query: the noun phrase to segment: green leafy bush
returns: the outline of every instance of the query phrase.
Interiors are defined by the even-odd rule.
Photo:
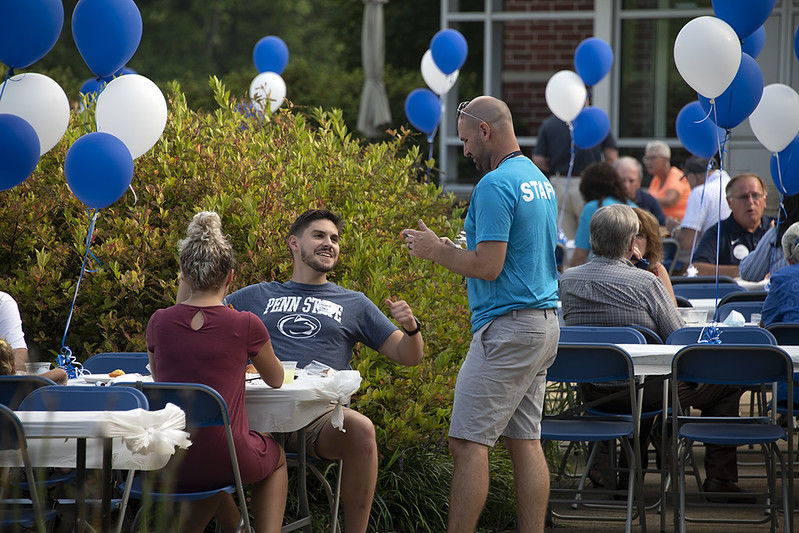
[[[398,232],[422,219],[440,234],[454,238],[462,226],[461,211],[453,199],[422,179],[421,155],[404,130],[393,132],[385,142],[368,144],[351,136],[339,111],[285,109],[260,121],[236,113],[236,102],[218,80],[212,79],[213,94],[219,108],[213,112],[192,111],[176,83],[168,90],[169,120],[163,136],[152,150],[137,160],[132,193],[100,212],[91,248],[103,267],[84,275],[66,341],[80,361],[100,351],[145,351],[145,325],[154,310],[174,304],[178,270],[176,246],[193,214],[202,209],[218,210],[240,261],[234,288],[264,280],[289,278],[292,260],[284,240],[291,221],[306,208],[326,206],[344,215],[340,266],[331,274],[332,281],[361,292],[380,305],[389,296],[406,299],[424,324],[425,358],[417,368],[400,367],[366,347],[358,346],[352,363],[363,375],[363,385],[352,406],[374,420],[381,457],[381,470],[373,517],[375,530],[444,530],[452,461],[445,446],[456,373],[470,341],[468,307],[463,279],[438,266],[409,257]],[[67,148],[93,124],[90,110],[74,118],[63,141],[42,158],[33,177],[4,193],[0,221],[0,287],[18,299],[28,342],[39,346],[45,358],[55,359],[78,279],[89,222],[88,214],[66,185],[63,168]],[[513,519],[512,490],[506,453],[492,453],[492,496],[484,523],[490,528]],[[322,502],[315,509],[324,514]]]

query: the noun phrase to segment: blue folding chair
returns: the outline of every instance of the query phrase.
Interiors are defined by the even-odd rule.
[[[730,293],[720,300],[719,305],[723,305],[727,303],[738,302],[756,302],[758,301],[762,303],[765,299],[768,293],[764,291],[746,291],[740,292]]]
[[[23,400],[19,407],[19,411],[126,411],[139,408],[148,409],[148,400],[140,391],[130,388],[108,387],[60,386],[55,385],[36,389]],[[111,496],[113,488],[111,475],[112,439],[103,439],[103,462],[102,519],[103,531],[111,531],[110,510],[121,505],[121,501],[112,501]],[[86,439],[80,437],[77,441],[76,464],[76,477],[78,516],[78,523],[86,523],[85,496],[85,483]],[[124,512],[124,507],[119,518],[118,530],[121,528]],[[59,500],[59,504],[72,504],[73,500]],[[128,478],[132,480],[133,470],[128,473]]]
[[[614,381],[622,381],[628,384],[631,416],[596,416],[582,413],[566,416],[544,417],[541,426],[541,439],[570,442],[598,442],[619,440],[627,457],[630,470],[626,491],[625,518],[609,516],[560,514],[553,510],[553,515],[568,519],[625,521],[625,530],[629,532],[632,526],[634,501],[642,530],[646,528],[637,424],[638,409],[632,361],[629,355],[619,347],[611,344],[560,344],[555,360],[547,372],[547,380],[562,383],[590,383]],[[550,502],[577,505],[600,505],[612,508],[620,508],[604,500],[587,500],[583,498],[587,491],[582,486],[582,481],[577,490],[552,488]],[[595,454],[591,453],[587,462],[586,471],[591,467]],[[571,498],[551,497],[570,492]],[[616,491],[593,489],[603,494]]]
[[[603,343],[626,344],[647,344],[646,339],[642,333],[631,327],[610,327],[588,326],[565,326],[560,329],[560,343],[566,343],[570,344],[579,343]]]
[[[777,342],[773,335],[765,329],[757,327],[719,327],[719,338],[722,345],[737,344],[759,344],[776,346]],[[666,340],[665,344],[674,345],[687,345],[696,344],[702,337],[703,333],[707,328],[699,326],[690,326],[681,328],[672,332]]]
[[[760,523],[770,520],[772,531],[776,531],[778,514],[777,504],[775,460],[781,464],[785,532],[791,531],[791,516],[792,488],[788,480],[792,478],[792,432],[787,432],[774,421],[758,417],[705,418],[679,412],[678,381],[732,385],[750,387],[784,382],[792,392],[792,361],[786,353],[776,346],[758,345],[691,345],[679,350],[672,362],[672,403],[672,425],[679,429],[673,433],[672,461],[678,505],[674,506],[674,530],[685,531],[686,521],[693,521],[686,513],[685,462],[693,442],[721,445],[760,445],[765,456],[768,477],[767,514],[765,519],[700,518],[695,521],[707,522]],[[784,461],[778,446],[779,440],[788,440],[787,460]],[[743,504],[735,503],[739,507],[747,507]],[[792,415],[790,405],[787,412]]]
[[[0,404],[8,407],[13,410],[17,409],[24,398],[33,391],[41,387],[56,385],[53,381],[44,377],[35,375],[5,375],[0,377]]]
[[[703,299],[716,298],[717,290],[715,283],[679,283],[672,286],[676,296],[681,296],[688,299]],[[746,290],[737,284],[723,283],[719,283],[718,288],[718,297],[722,298],[730,293],[741,292]]]
[[[110,352],[106,353],[101,353],[91,356],[82,364],[83,368],[94,374],[103,374],[112,372],[117,369],[121,369],[126,373],[138,373],[144,375],[150,375],[151,373],[147,367],[149,360],[147,352]]]
[[[221,492],[237,493],[241,517],[245,527],[244,531],[250,532],[250,524],[241,476],[238,464],[227,405],[223,397],[211,387],[196,383],[142,383],[134,385],[140,388],[147,398],[151,409],[156,410],[163,409],[169,402],[183,409],[186,415],[186,426],[189,431],[197,428],[215,426],[224,426],[235,484],[221,487],[207,491],[179,491],[172,489],[169,493],[152,490],[138,477],[126,484],[124,501],[128,496],[140,500],[147,498],[154,502],[177,502],[207,499]],[[134,531],[139,523],[144,508],[140,508],[134,521]],[[110,387],[128,389],[129,387]]]
[[[715,285],[716,276],[696,276],[692,277],[682,276],[671,276],[670,278],[672,285],[695,284],[711,284]],[[726,276],[719,276],[719,284],[737,284],[733,278]]]
[[[663,344],[663,340],[661,338],[656,332],[649,328],[644,326],[636,325],[632,325],[628,326],[638,331],[643,335],[645,339],[647,344]]]
[[[775,337],[779,345],[799,345],[799,323],[790,323],[780,322],[768,325],[766,329]]]
[[[0,486],[0,504],[4,504],[0,511],[0,529],[10,528],[11,526],[18,525],[28,528],[34,528],[40,533],[44,533],[45,529],[44,524],[56,517],[56,512],[52,510],[44,511],[37,490],[30,491],[31,507],[5,507],[5,496],[6,482]],[[0,405],[0,450],[18,450],[22,459],[27,479],[35,484],[34,474],[28,453],[26,440],[23,425],[13,411],[4,405]],[[3,479],[7,479],[7,469],[4,469]]]
[[[678,261],[677,258],[679,251],[679,242],[673,238],[664,238],[662,241],[662,246],[663,256],[662,263],[670,275],[672,274]]]
[[[718,305],[718,321],[723,322],[733,310],[742,314],[747,322],[751,322],[751,315],[754,313],[761,313],[763,304],[763,301],[735,301]]]

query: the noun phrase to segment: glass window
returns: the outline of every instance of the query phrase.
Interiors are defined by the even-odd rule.
[[[711,8],[711,0],[626,0],[622,0],[622,9],[676,9],[699,8]]]
[[[677,114],[684,105],[696,99],[697,95],[683,80],[676,68],[673,57],[673,46],[677,34],[690,18],[675,19],[628,19],[622,21],[621,40],[619,131],[620,137],[632,137],[653,138],[676,137],[675,122]]]

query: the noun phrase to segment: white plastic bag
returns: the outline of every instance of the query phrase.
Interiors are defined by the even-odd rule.
[[[331,421],[333,426],[343,432],[347,431],[343,427],[343,406],[349,403],[351,397],[360,387],[362,379],[359,372],[356,370],[337,371],[325,379],[325,386],[318,389],[317,394],[320,399],[326,399],[335,404],[333,416]]]

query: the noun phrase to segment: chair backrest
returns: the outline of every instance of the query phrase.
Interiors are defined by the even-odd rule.
[[[643,335],[645,339],[647,344],[663,344],[663,341],[659,335],[654,331],[644,326],[636,325],[631,325],[630,327],[638,331]]]
[[[590,344],[559,344],[557,353],[554,363],[547,369],[547,380],[563,382],[593,382],[627,380],[633,378],[632,361],[628,353],[616,345],[608,343],[594,343]]]
[[[757,327],[719,327],[720,332],[719,337],[722,345],[740,344],[749,345],[766,345],[777,346],[777,341],[771,333],[765,329]],[[668,337],[665,344],[674,345],[689,345],[697,343],[705,328],[698,326],[693,326],[689,327],[684,327],[673,332]]]
[[[747,322],[749,322],[753,313],[761,313],[763,304],[763,301],[735,301],[719,305],[717,317],[719,321],[724,321],[733,310],[737,311],[742,314]]]
[[[664,238],[662,241],[663,258],[662,263],[667,270],[670,275],[673,271],[677,262],[677,257],[679,250],[679,242],[673,238]]]
[[[141,383],[141,390],[147,398],[151,409],[155,410],[164,408],[167,403],[172,403],[183,409],[186,414],[186,424],[188,428],[229,425],[230,421],[227,405],[223,397],[214,389],[206,385],[195,383]]]
[[[147,352],[109,352],[107,353],[99,353],[88,358],[83,364],[83,368],[94,374],[103,374],[112,372],[117,369],[120,369],[127,373],[137,373],[148,376],[150,372],[147,368],[149,361]]]
[[[693,306],[690,301],[686,298],[675,294],[675,297],[677,304],[678,307],[687,308],[692,308]]]
[[[675,356],[672,362],[672,375],[678,380],[702,383],[729,384],[748,386],[790,380],[793,375],[793,365],[790,357],[778,347],[761,345],[725,345],[690,345],[680,350]]]
[[[562,266],[565,254],[565,246],[559,242],[556,246],[555,250],[556,266]]]
[[[764,291],[748,291],[737,292],[728,294],[721,299],[718,306],[733,302],[761,302],[761,305],[768,293]]]
[[[33,391],[41,387],[50,386],[55,386],[54,382],[47,378],[35,375],[5,375],[0,377],[0,404],[14,410],[18,409],[21,401]]]
[[[672,285],[695,284],[715,284],[715,276],[696,276],[692,277],[682,276],[672,276],[671,278]],[[733,278],[726,276],[719,276],[719,284],[737,284]]]
[[[21,444],[25,442],[24,430],[22,424],[13,411],[4,405],[0,405],[0,450],[6,450],[19,449]]]
[[[19,408],[20,411],[98,411],[129,410],[139,408],[150,409],[146,396],[140,391],[132,388],[116,387],[59,386],[51,386],[38,388],[30,393],[22,402]]]
[[[799,345],[799,323],[773,323],[766,328],[775,338],[779,345]]]
[[[678,284],[673,286],[674,293],[685,298],[692,299],[714,298],[716,295],[716,287],[715,283],[690,283],[686,284]],[[735,292],[741,292],[746,290],[737,284],[719,283],[718,288],[718,295],[720,299],[729,294]]]
[[[609,327],[587,326],[565,326],[560,329],[560,342],[569,344],[578,343],[644,344],[646,344],[646,339],[642,333],[631,327]]]

